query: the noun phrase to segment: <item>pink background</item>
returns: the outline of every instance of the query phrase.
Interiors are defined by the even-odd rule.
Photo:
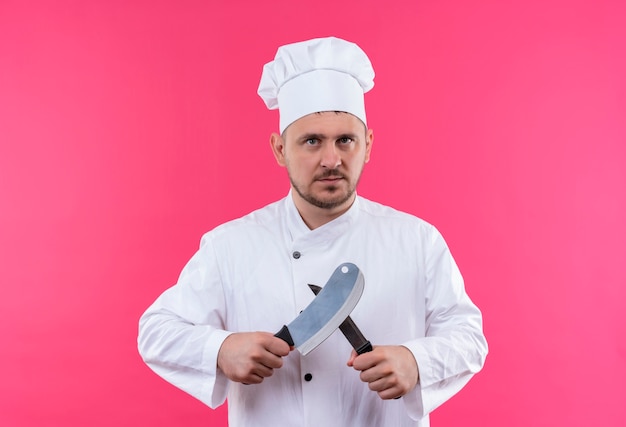
[[[5,426],[226,426],[226,408],[214,412],[155,376],[141,361],[136,350],[137,320],[145,308],[172,283],[197,247],[202,232],[286,195],[288,187],[285,171],[276,165],[268,146],[269,134],[277,128],[277,114],[266,110],[256,92],[262,65],[272,58],[279,44],[333,34],[358,42],[370,55],[377,73],[375,89],[367,96],[369,121],[377,137],[358,193],[425,218],[442,230],[463,272],[470,295],[482,309],[491,352],[483,372],[432,417],[434,426],[626,426],[626,220],[626,8],[623,1],[336,1],[320,0],[303,5],[292,1],[35,1],[1,0],[0,5],[0,272],[3,294],[0,300],[0,425]]]

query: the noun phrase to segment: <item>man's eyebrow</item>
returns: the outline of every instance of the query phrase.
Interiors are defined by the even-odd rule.
[[[319,133],[306,133],[299,137],[299,140],[303,141],[311,139],[322,140],[329,139],[327,138],[331,138],[325,134]],[[332,138],[337,139],[342,139],[347,138],[355,140],[358,139],[358,135],[354,133],[342,133]]]
[[[298,139],[303,141],[311,139],[322,140],[326,139],[328,137],[324,134],[318,133],[308,133],[301,135]]]
[[[335,139],[342,139],[346,138],[355,140],[358,139],[358,135],[353,133],[343,133],[345,134],[341,134]]]

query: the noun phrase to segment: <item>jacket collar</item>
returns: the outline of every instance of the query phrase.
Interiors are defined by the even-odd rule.
[[[340,216],[329,222],[313,230],[309,229],[303,220],[294,203],[292,191],[290,190],[288,195],[285,199],[286,220],[286,224],[293,242],[299,241],[314,244],[326,241],[331,241],[339,237],[347,231],[357,218],[359,210],[359,196],[355,197],[355,200],[348,210]]]

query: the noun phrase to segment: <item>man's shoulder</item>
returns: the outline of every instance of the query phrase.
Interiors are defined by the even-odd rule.
[[[361,225],[369,229],[375,229],[384,230],[388,235],[401,236],[410,240],[415,239],[426,242],[440,239],[441,235],[438,229],[431,223],[411,213],[405,212],[384,204],[366,199],[360,197],[359,204],[360,213],[359,217],[363,219]]]
[[[359,196],[359,209],[368,217],[374,220],[395,221],[400,223],[404,222],[416,225],[421,225],[427,227],[432,227],[432,225],[423,219],[413,214],[399,210],[390,206],[364,198]]]

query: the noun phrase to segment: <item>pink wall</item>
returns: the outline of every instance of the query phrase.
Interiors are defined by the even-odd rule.
[[[3,1],[0,5],[0,275],[4,295],[0,299],[0,424],[4,426],[225,426],[226,409],[212,411],[155,376],[141,363],[135,344],[138,317],[159,293],[172,284],[205,230],[283,196],[287,190],[286,173],[274,164],[267,138],[277,127],[277,114],[265,110],[256,90],[262,66],[282,43],[331,34],[358,42],[369,53],[377,71],[376,86],[368,96],[368,116],[377,138],[359,193],[418,215],[436,224],[447,239],[466,278],[468,291],[483,311],[491,351],[485,369],[461,393],[432,415],[434,426],[621,426],[626,424],[626,324],[624,310],[626,291],[626,8],[622,1],[479,1],[341,2],[322,0],[303,6],[291,1],[238,1],[226,2],[186,1],[89,1]]]

